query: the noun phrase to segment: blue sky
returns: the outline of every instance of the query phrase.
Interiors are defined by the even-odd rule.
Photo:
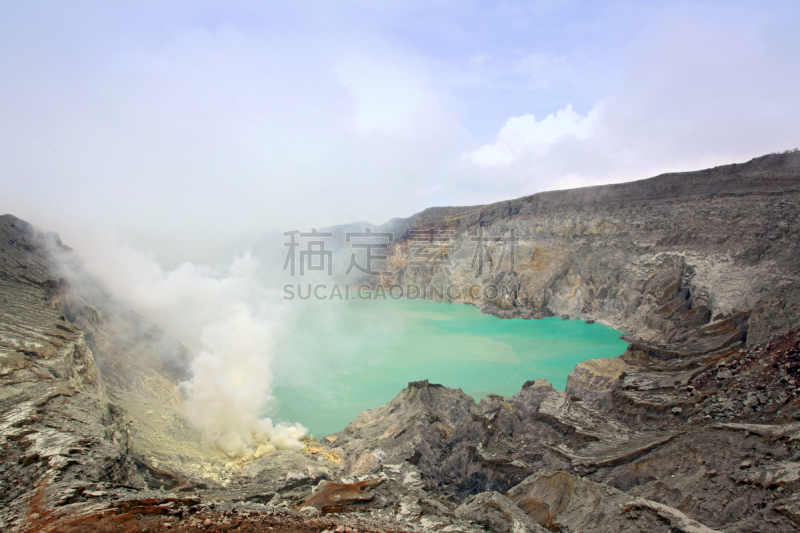
[[[800,9],[796,2],[466,2],[462,1],[348,2],[151,2],[0,3],[0,149],[4,166],[0,180],[0,211],[13,213],[77,245],[99,227],[107,227],[163,258],[205,259],[227,248],[243,248],[268,229],[304,229],[355,220],[380,222],[434,205],[485,203],[553,189],[640,179],[663,172],[697,169],[800,146],[800,39],[796,30]]]

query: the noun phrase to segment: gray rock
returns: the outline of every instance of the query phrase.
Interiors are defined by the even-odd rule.
[[[712,533],[716,531],[690,519],[682,512],[666,505],[625,494],[617,489],[578,478],[562,472],[545,472],[530,477],[508,492],[509,499],[517,504],[535,522],[554,530],[579,531],[587,533],[613,531],[638,532],[662,532],[682,531],[688,533]]]
[[[500,533],[546,533],[546,529],[533,522],[524,512],[507,498],[496,492],[488,492],[472,496],[456,509],[456,517],[481,525],[488,531]]]
[[[716,379],[722,380],[731,379],[733,376],[732,372],[727,368],[724,367],[717,371],[716,375]]]

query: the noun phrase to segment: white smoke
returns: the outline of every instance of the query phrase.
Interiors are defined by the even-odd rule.
[[[83,242],[71,243],[91,275],[100,280],[117,299],[150,319],[196,354],[191,364],[191,379],[180,384],[186,396],[186,415],[190,424],[202,433],[205,439],[232,457],[258,457],[280,449],[300,449],[304,445],[299,441],[308,431],[299,424],[276,424],[260,415],[271,401],[274,376],[271,365],[275,360],[275,341],[285,315],[280,292],[267,286],[260,263],[247,252],[237,257],[224,269],[213,269],[184,262],[171,271],[163,272],[158,259],[122,242],[111,234],[98,234]]]

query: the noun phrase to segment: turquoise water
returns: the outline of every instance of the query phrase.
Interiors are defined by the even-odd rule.
[[[361,412],[381,406],[397,395],[410,382],[424,379],[462,390],[477,400],[489,393],[512,397],[528,379],[545,378],[559,391],[565,388],[567,376],[579,362],[589,359],[619,356],[627,346],[617,331],[607,326],[557,318],[539,320],[503,319],[483,314],[473,306],[418,300],[364,300],[313,302],[292,301],[299,326],[278,342],[276,373],[286,379],[275,377],[274,400],[268,409],[273,419],[302,423],[318,438],[342,429]]]

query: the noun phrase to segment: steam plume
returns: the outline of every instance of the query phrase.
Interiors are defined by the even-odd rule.
[[[191,379],[180,384],[186,398],[186,413],[189,423],[201,432],[206,440],[232,457],[260,456],[279,449],[300,449],[303,445],[299,441],[308,431],[299,424],[276,424],[260,415],[273,398],[271,394],[274,376],[270,367],[275,358],[275,339],[282,322],[281,296],[278,291],[267,286],[259,262],[248,253],[239,256],[226,268],[217,270],[185,262],[170,272],[162,273],[158,262],[154,257],[122,243],[112,235],[103,234],[73,245],[87,270],[119,300],[152,320],[196,354],[191,364]]]

